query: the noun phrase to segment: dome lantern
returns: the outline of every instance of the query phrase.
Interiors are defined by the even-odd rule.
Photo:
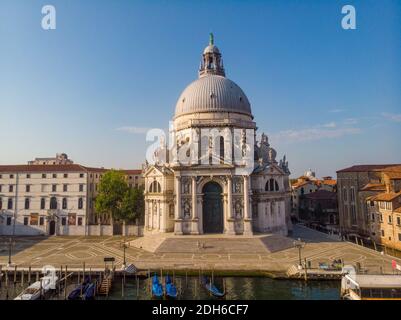
[[[208,75],[219,75],[224,77],[225,73],[222,61],[221,55],[218,48],[214,44],[214,38],[213,33],[210,33],[209,44],[204,50],[202,57],[201,65],[199,71],[199,78]]]

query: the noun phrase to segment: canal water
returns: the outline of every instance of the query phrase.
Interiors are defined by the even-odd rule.
[[[275,280],[270,278],[260,277],[216,277],[214,282],[216,286],[222,290],[225,286],[227,292],[226,299],[231,300],[243,299],[248,300],[336,300],[340,299],[340,281],[308,281],[308,282],[293,280]],[[113,282],[113,287],[108,297],[104,296],[98,296],[97,299],[102,300],[142,300],[151,299],[149,279],[139,279],[137,284],[135,278],[127,278],[123,291],[122,279],[116,277]],[[179,299],[188,300],[206,300],[213,299],[205,289],[199,285],[199,278],[195,277],[175,276],[175,283],[180,295]],[[18,283],[15,288],[11,284],[8,289],[8,298],[13,299],[22,289]],[[78,284],[72,278],[67,288],[67,294]],[[7,295],[6,289],[3,285],[0,291],[0,299],[6,299]],[[59,295],[55,294],[49,298],[53,300],[64,299],[64,292]]]

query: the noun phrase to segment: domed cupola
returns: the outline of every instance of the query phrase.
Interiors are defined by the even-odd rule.
[[[202,59],[199,71],[199,78],[187,86],[178,99],[175,112],[175,118],[190,114],[201,113],[232,113],[244,115],[253,119],[250,102],[241,88],[235,83],[226,77],[221,55],[219,49],[214,45],[213,34],[210,35],[209,45],[203,50]]]
[[[202,77],[206,75],[216,75],[225,76],[224,68],[219,49],[214,45],[214,38],[212,33],[210,33],[209,45],[205,48],[202,57],[202,59],[199,71],[199,77]]]

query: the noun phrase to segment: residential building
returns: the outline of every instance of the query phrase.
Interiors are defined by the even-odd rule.
[[[401,192],[386,191],[373,196],[367,197],[366,202],[367,210],[369,218],[370,230],[370,236],[372,240],[389,248],[393,248],[401,251]],[[401,180],[401,173],[400,178]]]
[[[326,229],[337,230],[338,222],[338,215],[337,194],[336,192],[328,191],[324,189],[320,189],[314,192],[306,194],[300,203],[300,217],[301,219],[312,223],[316,223],[320,225],[325,227]]]
[[[398,192],[400,185],[399,172],[401,164],[377,164],[373,165],[357,165],[337,171],[337,181],[338,195],[339,211],[340,229],[343,234],[353,234],[368,238],[371,237],[371,232],[370,217],[367,205],[367,198],[385,192]]]
[[[321,179],[316,178],[315,173],[310,169],[305,172],[303,176],[301,176],[295,181],[291,184],[291,213],[294,218],[302,218],[300,212],[302,206],[302,202],[307,194],[313,193],[319,190],[325,190],[331,192],[337,192],[337,184],[336,180],[329,176],[324,177]]]
[[[103,234],[113,234],[113,226],[107,226],[108,221],[100,221],[95,213],[94,203],[97,193],[98,185],[102,176],[108,169],[100,168],[91,168],[76,164],[53,164],[50,159],[51,164],[31,163],[27,165],[0,165],[0,235],[78,235]],[[143,185],[142,170],[122,170],[126,176],[129,185],[134,188]],[[100,232],[99,228],[103,228],[104,232]],[[39,158],[41,163],[44,158]]]

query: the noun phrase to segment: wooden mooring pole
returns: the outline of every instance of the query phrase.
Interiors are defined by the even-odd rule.
[[[9,281],[8,276],[8,269],[6,269],[5,272],[5,284],[7,290],[8,288],[8,279]]]
[[[139,283],[137,274],[135,275],[136,279],[136,291],[137,301],[139,298]]]
[[[17,281],[17,265],[15,265],[14,269],[13,282],[14,286],[16,285]]]
[[[68,271],[67,266],[66,264],[65,269],[64,285],[64,300],[67,300],[67,275]]]
[[[28,271],[28,285],[32,284],[31,283],[31,266],[29,266]]]
[[[186,281],[186,287],[188,287],[188,272],[186,269],[186,275],[185,273]]]

